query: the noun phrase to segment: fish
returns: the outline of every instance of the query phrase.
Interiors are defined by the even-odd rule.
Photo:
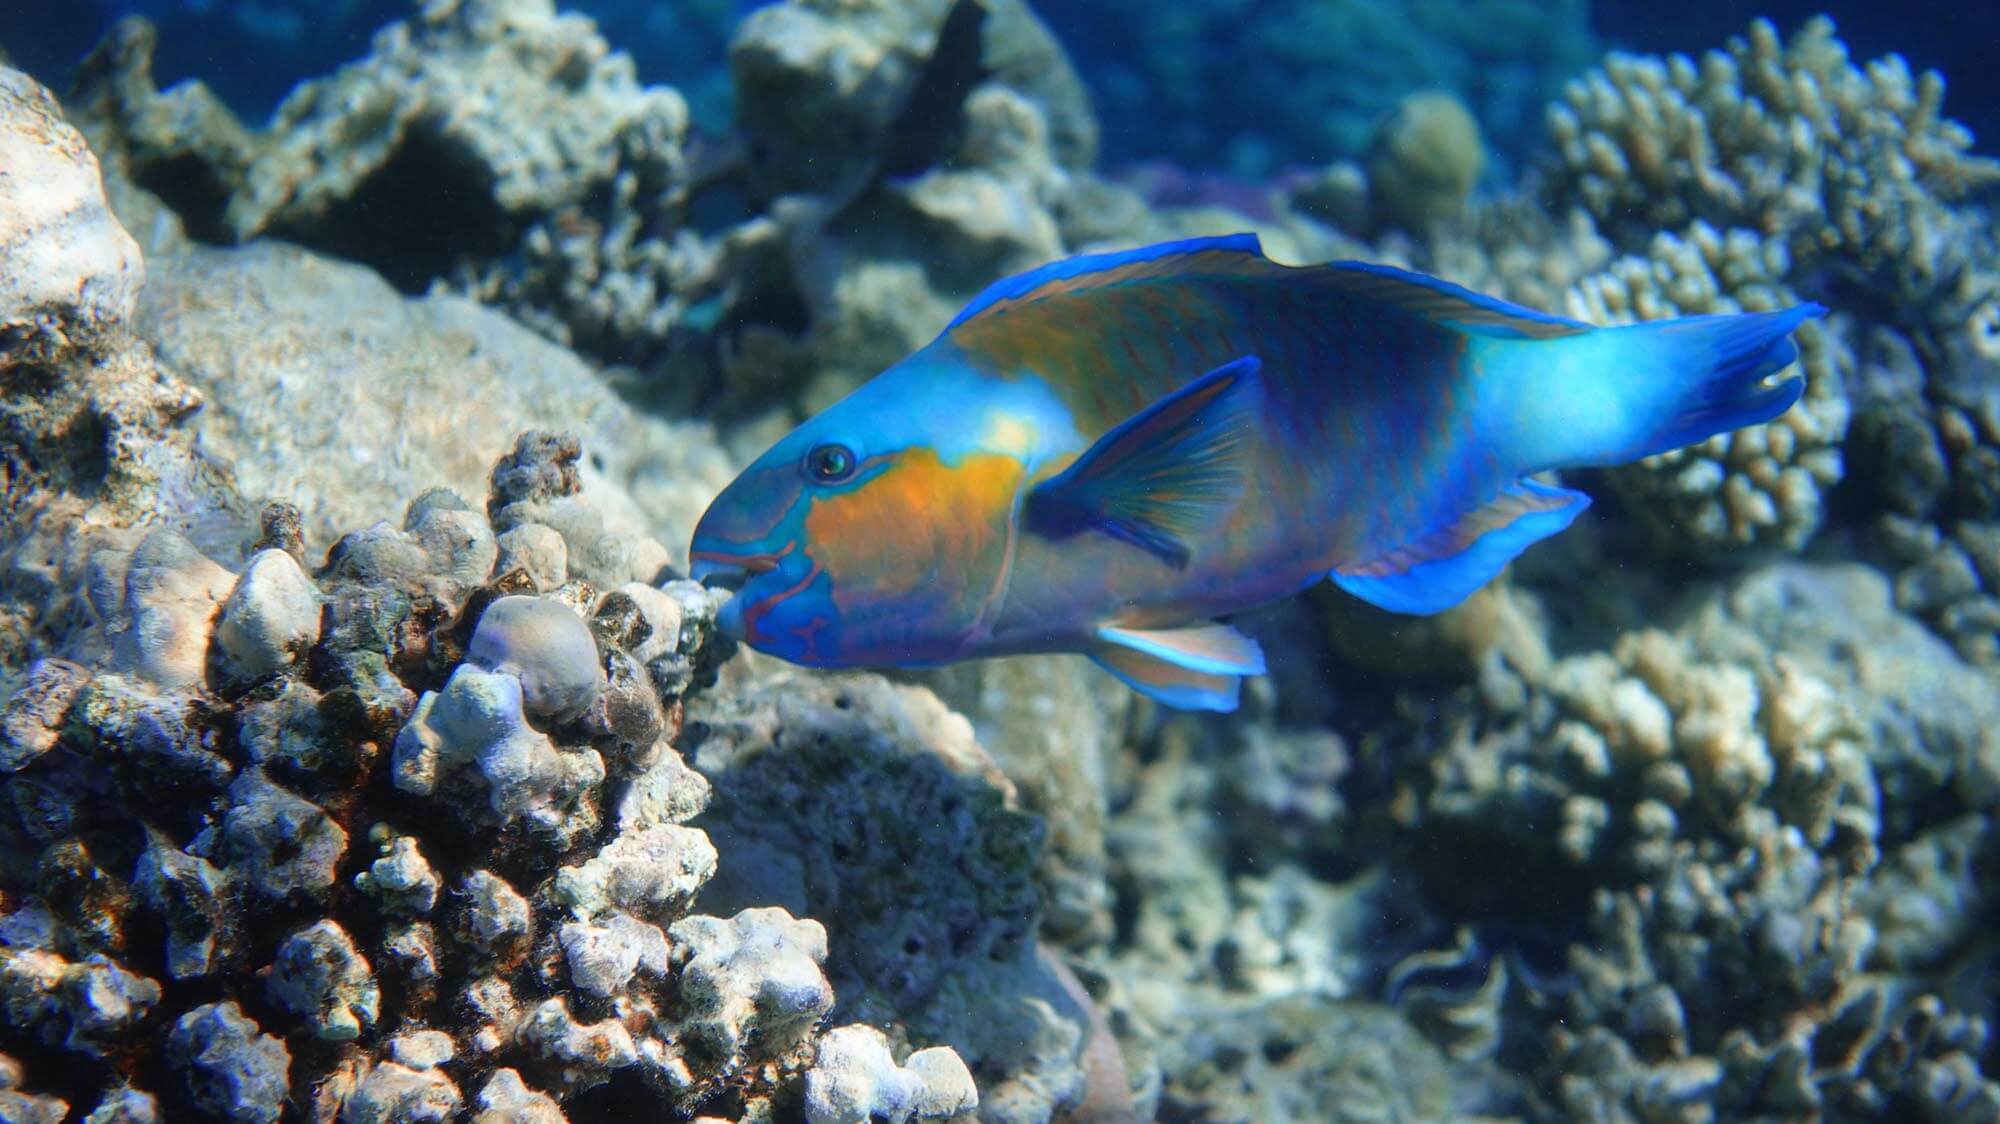
[[[947,141],[961,119],[964,104],[975,87],[990,74],[984,56],[983,28],[989,13],[982,0],[957,0],[948,7],[930,52],[905,89],[898,110],[884,129],[882,152],[871,180],[913,176],[940,163]],[[858,197],[871,183],[854,192]]]
[[[1591,499],[1544,476],[1560,470],[1622,464],[1780,416],[1803,392],[1792,336],[1822,305],[1601,327],[1512,304],[1429,276],[1364,261],[1292,266],[1267,259],[1256,236],[1240,233],[1067,258],[990,285],[935,338],[775,442],[713,500],[690,542],[691,576],[715,586],[740,583],[718,612],[719,628],[755,649],[807,667],[928,667],[974,658],[1048,652],[1080,652],[1138,692],[1174,708],[1230,712],[1245,680],[1266,670],[1260,646],[1222,619],[1324,582],[1398,614],[1437,614],[1464,600],[1528,547],[1569,527]]]

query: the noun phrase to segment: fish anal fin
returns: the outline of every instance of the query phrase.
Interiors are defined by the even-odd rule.
[[[1191,555],[1185,539],[1206,529],[1242,495],[1261,399],[1260,360],[1246,356],[1199,377],[1110,430],[1063,471],[1034,487],[1024,507],[1025,525],[1034,533],[1059,540],[1092,528],[1148,551],[1174,567],[1185,567]]]
[[[1531,544],[1564,530],[1590,503],[1588,495],[1524,480],[1505,490],[1501,496],[1435,533],[1369,562],[1335,569],[1328,577],[1344,591],[1387,610],[1416,615],[1432,615],[1453,607],[1489,581]]]
[[[1482,294],[1440,279],[1376,263],[1336,262],[1311,270],[1315,284],[1363,299],[1390,305],[1419,318],[1475,335],[1541,339],[1571,336],[1590,330],[1592,325],[1545,313]]]
[[[1100,642],[1090,651],[1094,661],[1135,690],[1172,708],[1228,712],[1237,708],[1242,678],[1265,671],[1263,654],[1254,641],[1229,626],[1211,623],[1175,629],[1148,630],[1108,626],[1099,630]]]

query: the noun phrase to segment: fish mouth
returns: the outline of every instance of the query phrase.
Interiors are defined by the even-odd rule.
[[[704,586],[737,592],[751,579],[776,569],[783,554],[776,552],[745,554],[705,550],[693,552],[691,556],[690,577]]]
[[[690,577],[708,588],[727,590],[732,594],[717,612],[716,624],[724,634],[740,642],[747,639],[746,611],[760,599],[756,596],[758,580],[776,571],[791,547],[782,551],[745,553],[699,549],[690,554]]]

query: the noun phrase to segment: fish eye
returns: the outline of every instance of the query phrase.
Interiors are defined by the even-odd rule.
[[[809,451],[804,462],[805,472],[809,479],[822,484],[837,484],[852,477],[858,466],[858,461],[853,451],[841,444],[829,443],[816,446]]]

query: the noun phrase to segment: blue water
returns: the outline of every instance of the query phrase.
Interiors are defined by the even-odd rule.
[[[1834,16],[1857,58],[1893,52],[1950,77],[1953,113],[1981,136],[2000,135],[2000,73],[1989,62],[2000,46],[2000,7],[1938,0],[1886,5],[1865,0],[1776,0],[1758,5],[1591,3],[1552,38],[1426,50],[1421,42],[1388,38],[1399,50],[1385,58],[1358,57],[1353,43],[1298,43],[1298,28],[1312,26],[1313,10],[1378,9],[1394,25],[1398,3],[1365,4],[1320,0],[1200,0],[1160,4],[1119,0],[1039,5],[1093,91],[1103,126],[1105,159],[1115,165],[1166,159],[1184,168],[1257,175],[1352,154],[1354,130],[1329,132],[1315,124],[1328,97],[1359,103],[1356,130],[1407,90],[1442,84],[1480,101],[1485,124],[1515,148],[1531,143],[1539,127],[1539,104],[1603,47],[1698,54],[1740,31],[1747,18],[1764,16],[1787,28],[1819,12]],[[406,0],[332,0],[308,6],[280,0],[90,0],[57,8],[0,39],[27,69],[59,83],[111,20],[141,14],[162,27],[157,72],[162,85],[199,76],[248,119],[260,120],[297,81],[364,54],[375,28],[407,11]],[[633,56],[643,80],[673,84],[689,97],[699,123],[721,131],[731,118],[726,46],[735,21],[767,0],[579,0],[562,6],[596,18],[610,41]]]

